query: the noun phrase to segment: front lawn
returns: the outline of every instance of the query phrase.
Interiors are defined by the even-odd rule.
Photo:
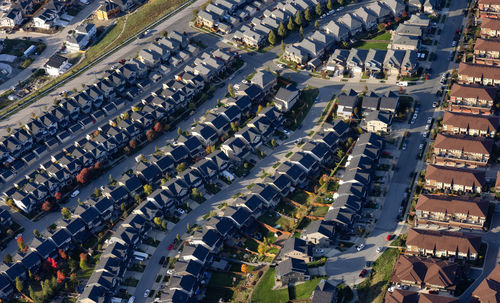
[[[399,255],[399,250],[395,248],[388,248],[383,253],[374,263],[368,278],[366,279],[357,286],[359,301],[362,302],[383,302],[384,296],[389,284],[389,280],[392,273],[393,267]],[[398,246],[400,241],[397,239],[391,243],[391,246]]]

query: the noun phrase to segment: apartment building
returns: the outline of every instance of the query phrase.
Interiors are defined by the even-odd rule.
[[[492,139],[476,137],[469,137],[452,135],[438,134],[436,137],[433,148],[433,159],[435,164],[450,166],[468,166],[472,167],[481,166],[486,166],[489,162],[494,143]]]
[[[460,168],[456,168],[433,165],[428,165],[426,175],[425,188],[429,190],[448,191],[475,193],[482,193],[482,188],[485,184],[485,172],[483,171]]]

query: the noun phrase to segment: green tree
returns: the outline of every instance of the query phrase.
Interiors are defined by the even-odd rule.
[[[287,32],[287,31],[283,23],[284,22],[280,22],[280,24],[277,32],[279,37],[280,36],[282,39],[286,36]],[[283,39],[282,42],[283,44]]]
[[[309,8],[308,6],[304,12],[304,17],[307,22],[311,22],[313,18]]]
[[[144,191],[147,194],[145,195],[150,195],[153,191],[153,189],[151,185],[147,184],[146,183],[143,187]]]
[[[185,170],[186,168],[186,166],[184,162],[182,162],[176,167],[176,171],[179,173]]]
[[[338,4],[342,6],[344,3],[344,1],[342,0],[337,0]]]
[[[293,31],[295,27],[293,22],[291,16],[289,16],[287,27],[287,28],[289,31]]]
[[[323,13],[323,8],[321,2],[318,2],[315,8],[315,12],[317,16],[321,16]]]
[[[179,127],[178,126],[177,132],[178,136],[181,136],[182,134],[182,129]]]
[[[304,38],[304,33],[303,28],[301,25],[299,29],[299,34],[302,41]]]
[[[385,30],[385,24],[383,23],[381,23],[377,25],[378,30],[381,31]]]
[[[235,95],[234,89],[232,84],[230,84],[232,83],[228,84],[228,94],[232,97],[233,97],[234,99]]]
[[[13,260],[11,255],[8,253],[7,252],[4,256],[4,260],[3,258],[4,263],[8,264],[12,263]]]
[[[33,229],[33,233],[36,238],[40,238],[41,234],[40,233],[37,229]]]
[[[298,24],[296,25],[301,26],[303,24],[303,20],[302,13],[301,11],[297,11],[295,18],[295,24]]]
[[[327,4],[327,8],[329,11],[333,10],[333,4],[332,0],[328,0]]]
[[[24,286],[22,282],[18,276],[15,281],[16,283],[16,288],[19,293],[22,293]]]
[[[274,31],[274,30],[271,29],[268,35],[268,41],[271,45],[275,45],[276,41],[276,35]]]
[[[318,30],[319,30],[319,22],[317,19],[314,24],[315,29]]]
[[[63,217],[65,220],[69,220],[72,216],[72,215],[69,209],[65,207],[64,206],[61,210],[61,213]]]
[[[161,224],[161,228],[164,230],[168,229],[167,228],[167,222],[164,220],[162,220]]]
[[[114,183],[115,180],[114,179],[112,175],[113,174],[109,174],[109,175],[108,179],[110,184]]]
[[[284,40],[282,40],[281,43],[281,51],[284,52],[286,48],[286,43],[285,45]]]
[[[161,225],[162,221],[160,217],[156,217],[154,218],[154,222],[159,228]]]

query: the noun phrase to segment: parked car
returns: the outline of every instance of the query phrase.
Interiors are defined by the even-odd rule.
[[[360,244],[360,245],[356,247],[357,251],[361,251],[365,246],[364,244]]]
[[[163,256],[162,256],[159,261],[159,264],[162,265],[163,265],[164,261],[165,263],[165,258],[167,257]]]
[[[75,190],[71,195],[72,199],[73,198],[79,195],[80,191],[79,193],[79,190]]]
[[[364,269],[360,272],[359,277],[361,278],[365,277],[366,273],[367,275],[367,271],[368,270]]]
[[[144,298],[147,298],[149,296],[150,292],[149,288],[148,290],[147,288],[144,293]]]
[[[387,241],[389,241],[393,239],[394,235],[390,234],[388,234],[386,238]]]
[[[379,253],[383,251],[384,247],[378,247],[376,250],[377,253]]]

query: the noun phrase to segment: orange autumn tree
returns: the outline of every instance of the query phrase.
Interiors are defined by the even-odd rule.
[[[241,272],[246,273],[248,272],[248,266],[246,264],[242,264],[241,267]]]

